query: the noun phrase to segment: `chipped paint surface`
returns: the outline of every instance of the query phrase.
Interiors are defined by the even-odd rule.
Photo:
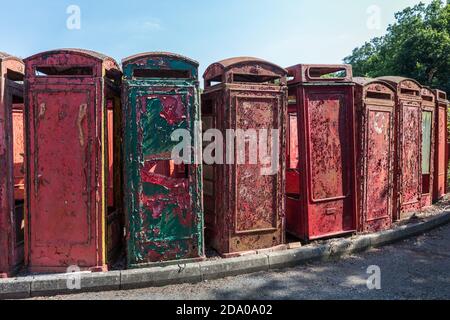
[[[107,251],[113,238],[109,231],[118,219],[118,215],[108,215],[114,208],[107,209],[107,133],[107,98],[111,99],[120,92],[114,89],[111,80],[104,77],[104,57],[84,52],[62,50],[39,54],[27,59],[25,84],[27,89],[26,109],[27,113],[26,130],[30,153],[27,158],[28,210],[26,247],[29,270],[33,272],[54,272],[65,271],[68,266],[76,265],[82,269],[105,270],[108,262]],[[78,69],[88,65],[92,73],[88,75],[79,75]],[[38,75],[33,71],[39,67],[49,71],[47,76]],[[113,247],[117,248],[118,244],[114,242]],[[71,70],[68,66],[75,66]]]
[[[201,166],[193,165],[175,165],[171,158],[172,149],[180,142],[171,141],[171,134],[178,129],[186,129],[194,135],[194,123],[199,120],[200,113],[198,95],[197,66],[190,61],[162,54],[157,56],[152,55],[138,58],[124,63],[125,76],[124,91],[124,154],[127,160],[124,167],[125,177],[125,204],[127,220],[128,264],[131,267],[162,261],[195,258],[204,256],[203,241],[203,223],[202,200]],[[192,77],[185,79],[170,78],[165,79],[133,78],[134,69],[159,70],[188,70]]]
[[[224,256],[239,252],[273,247],[285,243],[285,223],[284,218],[285,196],[284,192],[285,186],[286,138],[285,140],[287,101],[286,70],[267,62],[253,58],[234,58],[215,63],[208,68],[204,76],[206,89],[202,97],[202,111],[203,123],[210,127],[220,130],[225,138],[227,129],[255,130],[262,129],[280,129],[277,153],[280,165],[279,171],[273,175],[265,176],[261,174],[262,163],[253,164],[249,163],[249,147],[245,150],[246,164],[223,165],[217,164],[205,167],[205,213],[207,243]],[[254,79],[279,79],[279,84],[254,82],[246,80],[245,74]],[[212,80],[224,82],[212,87]]]
[[[289,82],[290,112],[297,115],[299,135],[298,149],[299,159],[298,168],[289,172],[289,182],[295,186],[288,186],[287,215],[287,230],[292,234],[305,240],[309,240],[341,234],[350,233],[356,231],[356,206],[355,133],[354,124],[355,118],[353,106],[354,101],[353,94],[354,88],[350,80],[352,72],[350,66],[298,65],[288,68],[289,75],[293,77]],[[325,80],[311,76],[313,68],[325,73],[340,69],[346,70],[347,76],[341,79]]]
[[[22,239],[23,239],[22,221],[23,217],[23,145],[23,105],[21,101],[23,98],[23,85],[19,79],[13,79],[9,77],[7,70],[13,71],[19,75],[23,75],[24,69],[23,62],[19,59],[0,52],[0,277],[13,275],[18,267],[23,261],[24,251]]]
[[[435,163],[434,159],[435,155],[435,132],[436,128],[435,124],[436,110],[436,96],[430,89],[423,87],[421,91],[422,100],[421,131],[421,167],[422,171],[421,188],[422,195],[421,196],[421,207],[430,207],[433,202],[433,192],[435,173]]]
[[[417,203],[420,199],[420,179],[416,172],[421,172],[421,165],[419,160],[420,158],[420,151],[417,149],[421,148],[420,139],[420,132],[419,128],[421,125],[420,108],[415,105],[410,106],[403,106],[404,112],[403,124],[402,128],[403,134],[403,148],[401,149],[403,162],[402,171],[403,171],[402,196],[403,203],[408,204]]]
[[[394,220],[397,220],[409,217],[412,213],[420,210],[422,206],[421,202],[422,194],[422,160],[421,156],[422,150],[421,138],[422,118],[422,104],[421,91],[422,87],[416,82],[412,80],[399,77],[381,77],[377,79],[388,82],[396,91],[396,115],[395,126],[396,152],[394,183]]]
[[[446,93],[435,89],[436,102],[435,135],[435,155],[434,164],[435,168],[434,175],[434,193],[433,200],[436,201],[441,199],[446,193],[447,187],[447,172],[448,168],[447,163],[447,141],[448,137],[447,120],[447,113],[448,103]]]
[[[356,86],[355,101],[357,110],[358,154],[357,162],[358,176],[358,213],[359,231],[364,232],[377,232],[389,229],[392,225],[393,219],[394,193],[394,170],[395,148],[394,132],[395,110],[395,91],[387,84],[379,81],[367,80],[368,81]]]

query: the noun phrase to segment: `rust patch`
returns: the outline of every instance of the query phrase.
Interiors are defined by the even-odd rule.
[[[172,126],[186,120],[186,108],[184,104],[181,100],[181,96],[169,97],[171,96],[164,96],[161,100],[162,105],[163,109],[159,115],[168,122],[168,124]]]
[[[87,115],[87,104],[84,104],[80,105],[78,117],[77,122],[78,127],[79,131],[79,138],[80,146],[83,147],[85,142],[84,139],[84,134],[82,124],[83,121]]]
[[[202,118],[204,125],[220,130],[225,138],[228,129],[246,131],[251,130],[256,133],[260,130],[266,130],[270,133],[274,129],[279,129],[278,151],[280,168],[271,175],[261,175],[267,169],[261,158],[257,162],[250,150],[254,150],[255,143],[247,143],[244,154],[237,154],[236,150],[223,156],[228,160],[234,158],[233,164],[229,165],[214,164],[209,166],[204,175],[204,183],[208,188],[204,195],[205,209],[206,237],[207,243],[224,256],[238,252],[268,248],[283,244],[285,240],[284,208],[285,204],[284,188],[285,184],[285,159],[286,141],[285,136],[287,103],[286,70],[269,62],[256,58],[244,57],[224,60],[210,65],[204,74],[205,90],[202,96]],[[268,154],[272,154],[271,146],[266,146]]]

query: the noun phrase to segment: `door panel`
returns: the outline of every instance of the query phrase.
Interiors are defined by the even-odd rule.
[[[306,117],[308,132],[307,140],[308,144],[308,164],[310,192],[309,201],[309,228],[310,238],[350,231],[354,229],[352,194],[351,190],[352,150],[351,146],[353,142],[351,126],[352,115],[348,95],[343,93],[325,92],[306,92]]]
[[[137,120],[138,128],[137,145],[141,147],[143,165],[139,168],[139,176],[142,192],[139,196],[139,218],[134,216],[135,225],[131,228],[136,231],[131,237],[136,237],[139,245],[132,243],[134,255],[132,259],[136,263],[153,262],[194,257],[198,256],[198,240],[197,231],[198,221],[197,212],[194,212],[191,186],[194,180],[192,171],[189,165],[181,164],[176,165],[172,157],[172,150],[180,142],[171,140],[172,133],[179,129],[187,129],[192,135],[193,129],[191,121],[194,117],[190,113],[193,109],[187,106],[192,104],[193,92],[176,90],[170,93],[166,92],[157,92],[152,89],[141,88],[132,93],[137,103]],[[153,92],[150,96],[147,92]]]
[[[402,167],[403,175],[402,190],[403,188],[402,197],[402,205],[411,204],[419,202],[420,196],[420,180],[419,175],[421,169],[420,156],[421,148],[419,131],[420,119],[420,108],[415,106],[402,106],[404,111],[403,126],[403,162]]]
[[[439,198],[446,194],[445,186],[446,174],[446,143],[447,145],[446,137],[447,139],[446,133],[447,129],[446,116],[446,109],[439,108],[439,124],[438,133],[439,135],[437,143],[438,161],[438,167],[435,169],[438,170],[438,198]]]
[[[32,182],[30,198],[31,198],[31,264],[36,267],[40,265],[49,266],[60,266],[76,264],[82,267],[96,265],[96,259],[97,249],[93,242],[95,238],[95,201],[93,189],[95,174],[95,152],[93,144],[95,128],[95,105],[91,99],[94,95],[94,86],[83,88],[78,87],[74,91],[69,90],[39,91],[33,92],[33,110],[35,122],[33,128],[31,152],[35,159],[30,162]]]
[[[248,232],[258,232],[262,230],[276,230],[278,221],[277,187],[278,181],[278,171],[271,175],[263,175],[262,168],[267,166],[262,164],[256,151],[250,148],[251,143],[246,143],[245,150],[245,164],[238,163],[236,166],[236,207],[235,232],[239,233]],[[268,129],[267,150],[267,154],[272,155],[272,136],[271,132],[277,119],[277,108],[273,107],[278,104],[278,99],[258,97],[238,97],[234,99],[236,114],[236,128],[240,129],[244,131],[259,129]],[[261,138],[259,131],[256,139]],[[239,155],[239,152],[237,148],[235,155]]]
[[[391,153],[392,151],[391,112],[386,111],[372,110],[368,110],[368,120],[367,163],[366,173],[367,177],[367,198],[365,199],[367,206],[367,215],[366,222],[370,227],[371,223],[375,223],[379,225],[387,226],[391,224],[391,217],[392,211],[391,206],[392,202],[391,197],[391,178],[392,164]]]
[[[344,176],[349,173],[346,169],[346,161],[350,158],[346,148],[347,138],[351,135],[346,118],[348,111],[346,106],[343,102],[343,97],[338,95],[312,94],[308,96],[308,115],[310,135],[309,134],[310,149],[310,163],[312,200],[316,202],[325,201],[335,198],[339,198],[346,197],[349,192],[349,187]]]

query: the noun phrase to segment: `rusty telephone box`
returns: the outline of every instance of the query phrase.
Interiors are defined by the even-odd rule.
[[[287,167],[287,232],[304,240],[311,240],[356,232],[356,149],[354,98],[354,84],[352,80],[352,68],[348,65],[297,65],[288,68],[289,76],[288,139],[289,143]]]
[[[434,90],[436,103],[435,116],[435,151],[434,160],[433,199],[435,202],[441,200],[447,192],[447,179],[448,173],[447,156],[448,126],[447,128],[448,118],[448,102],[446,93],[439,90]]]
[[[377,232],[391,228],[393,221],[394,195],[395,137],[394,133],[396,92],[390,85],[383,81],[365,78],[353,78],[356,84],[355,93],[355,102],[357,118],[356,124],[357,140],[357,182],[358,208],[357,213],[360,232]]]
[[[205,90],[202,96],[202,113],[204,140],[210,140],[215,146],[211,151],[211,143],[206,143],[204,155],[204,192],[206,235],[208,244],[224,256],[234,255],[240,252],[275,247],[285,243],[284,217],[285,197],[285,117],[287,101],[286,70],[269,62],[255,58],[243,57],[224,60],[210,65],[204,74]]]
[[[123,60],[124,78],[123,94],[124,126],[123,150],[126,161],[124,167],[125,208],[127,221],[128,266],[133,267],[173,260],[184,260],[201,259],[204,255],[203,230],[202,181],[201,146],[194,143],[199,131],[200,112],[199,97],[198,63],[188,58],[176,54],[155,52],[136,55]],[[180,132],[188,135],[190,140],[184,141],[186,148],[182,154],[172,152],[181,142],[175,136]]]
[[[24,259],[24,231],[23,227],[24,211],[24,146],[23,117],[24,106],[23,95],[24,64],[22,60],[0,51],[0,176],[0,278],[11,276],[18,270]]]
[[[120,247],[121,232],[120,221],[120,193],[115,202],[108,200],[109,161],[108,156],[108,107],[113,108],[116,116],[120,118],[120,90],[121,72],[119,66],[113,59],[95,52],[78,49],[61,49],[38,54],[25,59],[26,70],[25,75],[26,133],[29,149],[26,158],[27,199],[26,204],[26,261],[30,272],[57,272],[66,271],[69,266],[78,266],[81,270],[105,271],[114,254],[114,250]],[[120,131],[120,122],[114,122],[115,130]],[[113,202],[117,208],[109,207]],[[115,143],[120,147],[120,140]]]
[[[435,167],[434,168],[435,138],[435,123],[436,101],[436,96],[430,88],[423,87],[421,91],[422,103],[421,139],[422,148],[421,151],[421,163],[422,174],[421,187],[422,191],[421,200],[421,207],[428,207],[432,205],[433,201],[434,173]]]
[[[400,220],[408,217],[413,213],[421,210],[422,186],[422,165],[421,160],[422,146],[421,142],[422,122],[422,108],[421,85],[414,80],[401,77],[389,76],[377,78],[387,82],[395,88],[397,100],[396,103],[396,119],[395,124],[396,146],[396,158],[394,182],[395,191],[394,192],[395,199],[394,204],[394,220]]]

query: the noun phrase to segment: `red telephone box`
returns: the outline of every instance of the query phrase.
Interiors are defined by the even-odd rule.
[[[422,166],[422,178],[421,183],[422,187],[421,204],[422,207],[427,207],[431,206],[433,201],[434,171],[435,135],[435,121],[436,101],[436,97],[432,90],[427,88],[423,87],[421,91],[422,103],[422,115],[421,136],[422,150],[421,154]]]
[[[2,52],[0,52],[0,172],[0,278],[9,276],[14,274],[23,262],[24,254],[23,242],[24,236],[23,224],[24,210],[24,175],[23,170],[24,158],[23,107],[23,83],[24,65],[21,59]]]
[[[394,194],[395,137],[394,133],[396,94],[394,89],[390,85],[383,81],[365,78],[353,78],[356,84],[355,101],[357,116],[357,128],[358,146],[357,150],[358,198],[358,212],[359,232],[377,232],[391,228],[393,220]]]
[[[107,251],[119,248],[121,224],[119,208],[107,208],[112,202],[108,200],[108,106],[114,106],[114,112],[120,113],[120,87],[121,73],[118,65],[113,59],[95,52],[77,49],[62,49],[38,54],[25,59],[26,69],[25,78],[27,119],[26,124],[26,133],[29,144],[29,154],[26,158],[27,180],[26,259],[30,272],[57,272],[64,271],[70,266],[76,266],[83,270],[104,271],[111,260],[111,252]]]
[[[288,232],[304,240],[311,240],[356,232],[356,170],[355,139],[354,84],[352,80],[352,68],[348,65],[297,65],[287,69],[291,78],[289,82],[288,137],[289,145],[287,171],[287,228]]]
[[[397,97],[396,106],[396,122],[395,126],[396,144],[395,186],[394,220],[400,220],[410,217],[415,212],[420,211],[421,207],[422,189],[422,167],[421,158],[422,146],[421,142],[422,122],[422,108],[421,85],[414,80],[401,77],[381,77],[377,79],[387,82],[395,88]]]
[[[206,236],[206,242],[224,256],[230,256],[239,252],[270,248],[284,244],[285,240],[284,217],[285,196],[284,192],[285,136],[285,118],[287,99],[286,70],[272,63],[260,59],[248,57],[241,57],[220,61],[209,66],[204,75],[205,90],[202,96],[202,114],[203,128],[207,133],[210,128],[220,132],[225,144],[223,156],[218,162],[204,164],[204,193]],[[263,145],[267,146],[266,150],[272,151],[272,169],[268,168],[270,164],[261,162],[260,154]],[[232,130],[236,133],[240,130],[242,134],[231,135]],[[238,148],[239,143],[244,148]],[[261,139],[265,134],[266,140]],[[275,166],[276,159],[279,165]]]
[[[434,164],[435,168],[434,173],[433,201],[440,201],[447,192],[447,178],[448,174],[447,155],[448,127],[447,129],[448,117],[447,113],[448,109],[448,102],[446,93],[439,90],[434,90],[436,99],[435,136],[435,151]]]

